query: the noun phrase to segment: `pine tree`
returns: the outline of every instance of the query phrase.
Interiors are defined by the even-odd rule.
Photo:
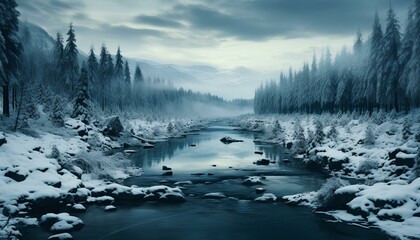
[[[325,135],[323,131],[323,126],[320,120],[316,120],[315,123],[315,136],[314,143],[317,145],[321,144],[323,141],[325,137]]]
[[[50,121],[52,122],[54,126],[59,127],[64,127],[65,123],[64,121],[64,117],[62,105],[61,100],[58,96],[56,96],[53,103],[52,110],[49,116]]]
[[[73,112],[71,116],[73,118],[77,118],[86,124],[89,124],[91,112],[90,111],[90,107],[89,100],[90,98],[88,92],[88,75],[87,71],[85,67],[82,67],[81,74],[78,81],[78,92],[74,102]]]
[[[412,134],[410,127],[409,119],[405,118],[402,131],[403,139],[404,140],[406,141]]]
[[[57,33],[56,39],[53,51],[53,66],[54,78],[55,78],[54,87],[57,89],[62,90],[64,89],[65,81],[63,80],[64,62],[65,64],[64,57],[64,52],[63,39],[61,34]]]
[[[306,142],[304,134],[304,130],[301,125],[300,122],[297,121],[294,126],[294,131],[293,136],[295,140],[295,148],[298,153],[302,153],[305,151],[306,143]]]
[[[115,79],[116,81],[114,85],[116,85],[115,88],[117,90],[116,93],[117,96],[118,106],[121,112],[123,110],[124,92],[124,63],[122,58],[123,58],[121,54],[120,47],[118,47],[115,64]]]
[[[68,37],[66,41],[66,45],[64,49],[64,57],[63,72],[65,76],[65,83],[71,96],[76,93],[75,92],[75,91],[77,83],[77,78],[79,74],[78,53],[76,42],[75,34],[72,23],[70,23],[68,32],[67,33]]]
[[[139,66],[140,65],[136,65],[134,76],[134,83],[135,85],[142,84],[144,81],[143,75],[141,70]]]
[[[22,44],[18,36],[19,25],[18,18],[20,14],[16,9],[18,5],[15,0],[3,0],[0,4],[0,14],[1,18],[0,23],[0,43],[2,42],[0,49],[0,56],[1,66],[0,68],[4,74],[0,74],[0,82],[3,87],[3,115],[10,116],[10,110],[9,106],[10,104],[9,91],[10,86],[16,82],[18,72],[20,57],[22,53],[23,49]]]
[[[330,140],[335,140],[337,138],[338,134],[336,127],[336,124],[332,124],[330,131],[328,133],[328,138],[332,139]]]
[[[415,23],[414,21],[413,33],[415,41],[413,48],[413,53],[409,62],[408,63],[409,67],[411,70],[408,76],[408,81],[406,89],[407,94],[410,99],[411,103],[417,106],[420,106],[420,87],[419,89],[420,83],[420,0],[415,1],[414,15]]]
[[[128,105],[131,103],[131,97],[132,99],[131,92],[131,75],[129,67],[128,61],[125,61],[124,72],[124,88],[125,104]]]
[[[101,89],[99,87],[98,74],[99,66],[93,47],[91,47],[88,58],[87,63],[87,68],[89,84],[89,96],[90,94],[92,100],[99,101],[98,95]]]
[[[386,85],[380,89],[386,90],[383,94],[383,100],[385,105],[397,111],[399,110],[398,99],[398,92],[397,92],[399,84],[398,82],[400,74],[400,67],[398,59],[399,57],[399,51],[401,44],[401,38],[400,34],[398,21],[392,8],[390,8],[388,12],[387,25],[386,32],[384,37],[383,62],[384,67],[382,71],[381,78],[381,85]]]

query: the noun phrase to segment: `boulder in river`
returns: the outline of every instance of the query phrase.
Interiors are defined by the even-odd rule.
[[[111,212],[112,211],[116,211],[116,207],[112,205],[107,205],[104,209],[104,211]]]
[[[172,171],[169,171],[165,172],[161,175],[166,176],[172,176],[173,174],[173,172]]]
[[[104,135],[108,136],[119,137],[120,134],[124,129],[118,116],[117,116],[109,118],[105,122],[105,126],[103,130],[102,131]]]
[[[262,184],[261,177],[251,176],[253,177],[249,177],[245,179],[242,183],[242,184],[251,186],[252,185],[257,185]]]
[[[169,171],[173,169],[169,167],[168,167],[164,165],[163,167],[162,165],[162,170],[165,171]]]
[[[272,193],[266,193],[264,194],[263,195],[263,196],[258,197],[253,201],[260,202],[273,202],[277,201],[277,196],[276,196]]]
[[[257,165],[269,165],[270,164],[270,160],[266,159],[262,159],[258,160],[254,163]]]
[[[53,235],[48,238],[48,240],[72,240],[74,239],[73,236],[68,233],[61,233],[59,234]]]
[[[227,144],[233,143],[236,142],[243,142],[243,140],[234,139],[230,137],[224,137],[220,139],[221,142]]]
[[[222,199],[227,197],[222,193],[220,192],[215,192],[213,193],[208,193],[204,195],[203,194],[203,198],[210,199]]]

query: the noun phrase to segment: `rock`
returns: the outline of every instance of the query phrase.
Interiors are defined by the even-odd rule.
[[[196,144],[191,144],[190,147],[196,147]]]
[[[30,204],[31,207],[33,212],[41,213],[52,212],[57,212],[60,208],[61,207],[60,198],[50,197],[42,197],[44,198],[39,198],[32,201]]]
[[[215,165],[211,165],[212,167],[216,167],[218,165],[213,164]]]
[[[99,197],[88,197],[87,200],[88,203],[92,203],[108,205],[112,203],[115,199],[113,197],[109,196],[103,196]]]
[[[415,163],[415,159],[417,155],[418,154],[408,154],[401,152],[400,152],[396,154],[395,163],[396,166],[406,166],[410,168],[412,168],[413,167]]]
[[[270,160],[266,159],[262,159],[258,160],[254,163],[257,165],[269,165],[270,164]]]
[[[74,204],[74,198],[73,194],[69,193],[67,194],[66,194],[63,200],[64,203],[70,204]]]
[[[283,159],[282,162],[289,163],[290,163],[290,160],[288,159]]]
[[[247,185],[249,186],[262,184],[261,178],[259,177],[255,177],[255,176],[253,177],[249,177],[245,179],[242,183],[242,184]]]
[[[190,175],[197,176],[202,176],[206,174],[204,173],[193,173]]]
[[[178,192],[169,192],[171,193],[166,193],[161,196],[160,196],[159,200],[164,202],[171,203],[182,203],[186,201],[186,200],[183,194]]]
[[[277,201],[277,197],[272,193],[267,193],[263,194],[263,196],[258,197],[253,201],[260,202],[273,202]]]
[[[68,233],[63,233],[59,234],[53,235],[48,238],[48,240],[72,240],[74,239],[73,236]]]
[[[8,143],[7,142],[6,138],[3,133],[0,133],[0,147],[4,144]]]
[[[262,188],[256,188],[256,193],[258,194],[262,193],[266,191],[266,189]]]
[[[169,167],[168,167],[164,165],[163,167],[162,165],[162,170],[167,171],[169,171],[173,169]]]
[[[255,151],[254,153],[256,154],[263,155],[263,152],[261,151]]]
[[[39,147],[36,147],[32,149],[33,151],[42,152],[41,149],[40,145]]]
[[[220,192],[215,192],[213,193],[208,193],[204,195],[203,194],[203,198],[210,199],[222,199],[227,197],[222,193]]]
[[[57,214],[51,213],[49,213],[42,216],[39,221],[41,226],[46,228],[53,232],[66,232],[72,230],[76,230],[81,229],[84,225],[83,221],[79,218],[72,216],[71,216],[67,213],[61,213]]]
[[[287,144],[286,142],[286,147],[287,149],[291,149],[293,147],[293,143],[292,142],[288,142]]]
[[[116,207],[112,205],[107,205],[104,209],[104,211],[111,212],[112,211],[116,211]]]
[[[46,185],[51,186],[57,188],[61,188],[62,184],[61,181],[58,180],[58,181],[45,182]]]
[[[119,137],[120,134],[124,129],[119,118],[119,117],[115,116],[117,117],[112,117],[106,120],[105,128],[102,131],[105,136]]]
[[[147,143],[146,142],[143,146],[144,149],[150,149],[155,147],[151,144]]]
[[[77,134],[81,137],[88,136],[88,132],[87,129],[81,129],[77,131]]]
[[[339,159],[329,158],[328,161],[328,166],[331,171],[338,171],[343,169],[343,165],[349,162],[349,159],[347,158],[343,159]]]
[[[124,153],[128,154],[132,154],[137,152],[134,150],[124,150]]]
[[[4,176],[8,177],[18,182],[21,182],[25,180],[27,176],[27,175],[20,173],[19,170],[13,171],[10,170],[6,172]]]
[[[190,181],[178,181],[180,182],[175,182],[174,185],[190,185],[194,184]]]
[[[161,175],[166,176],[172,176],[173,174],[173,172],[172,171],[169,171],[165,172]]]
[[[221,142],[227,144],[233,143],[236,142],[243,142],[243,140],[240,140],[234,139],[230,137],[224,137],[220,139]]]
[[[86,210],[86,208],[81,204],[76,204],[72,206],[72,210],[75,212],[85,212]]]
[[[9,217],[9,216],[12,217],[17,216],[19,213],[19,208],[17,206],[13,205],[8,205],[4,206],[4,207],[2,212],[4,216]]]

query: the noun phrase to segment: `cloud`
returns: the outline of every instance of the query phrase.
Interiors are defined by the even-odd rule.
[[[136,23],[145,24],[153,26],[162,27],[175,28],[179,28],[183,26],[180,22],[174,21],[175,20],[166,19],[160,16],[142,15],[140,15],[136,17],[135,16],[134,20]]]

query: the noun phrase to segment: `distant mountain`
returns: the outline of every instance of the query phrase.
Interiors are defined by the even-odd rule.
[[[186,66],[171,64],[164,64],[142,59],[134,59],[128,58],[129,64],[133,75],[136,64],[139,64],[144,76],[152,78],[160,78],[172,83],[174,86],[201,92],[214,94],[221,96],[227,99],[242,98],[253,98],[255,89],[264,81],[271,79],[276,78],[276,73],[263,73],[242,67],[231,69],[219,69],[212,66],[204,65],[198,65]],[[31,34],[32,40],[35,44],[43,49],[52,49],[55,41],[44,29],[34,24],[27,22],[21,22],[21,32],[24,27],[28,28]],[[86,60],[87,54],[79,50],[80,56],[80,63]]]

